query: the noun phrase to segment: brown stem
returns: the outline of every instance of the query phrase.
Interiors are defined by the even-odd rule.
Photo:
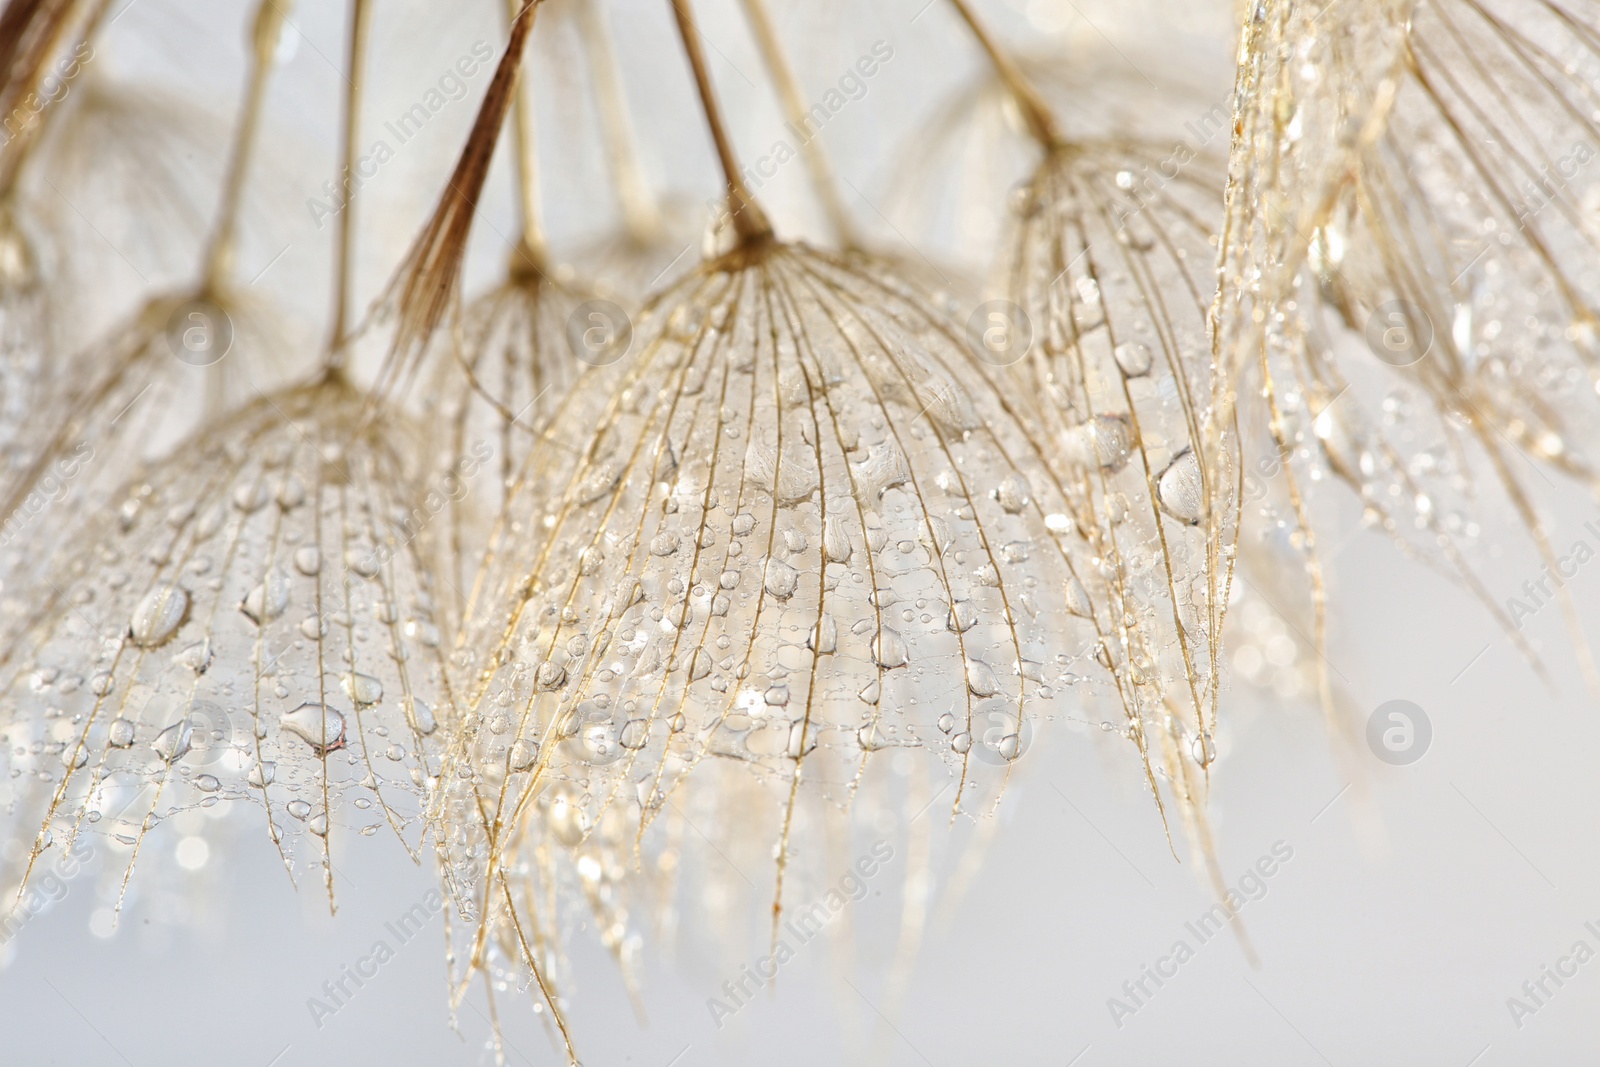
[[[510,35],[457,162],[429,219],[407,253],[384,298],[398,308],[398,320],[389,355],[374,390],[380,395],[397,385],[411,371],[445,315],[458,298],[461,269],[479,198],[515,91],[517,79],[540,0],[527,0],[512,24]]]
[[[20,114],[27,113],[26,100],[38,90],[46,73],[46,62],[56,54],[79,6],[76,0],[49,0],[43,3],[19,3],[13,0],[0,18],[0,31],[9,35],[0,52],[9,52],[0,87],[0,117],[5,120],[6,140],[0,146],[0,200],[8,200],[15,192],[20,175],[41,137],[47,115],[60,109],[52,105],[42,105],[31,119],[25,118],[14,131],[10,123]],[[79,39],[80,51],[92,39],[109,8],[111,0],[97,0],[83,21]],[[79,60],[80,65],[93,58],[93,52]]]
[[[275,52],[286,16],[282,8],[290,0],[262,0],[254,15],[251,37],[251,65],[247,76],[246,91],[230,148],[220,201],[212,236],[201,259],[201,283],[207,293],[214,292],[223,285],[232,266],[237,236],[239,210],[262,112],[262,106]]]
[[[513,131],[514,145],[514,161],[521,218],[521,231],[513,257],[513,270],[530,270],[539,275],[545,273],[548,263],[548,246],[542,222],[540,196],[533,71],[525,61],[518,69]],[[525,6],[525,0],[505,0],[508,19],[515,21]]]
[[[950,0],[992,62],[999,76],[1022,113],[1030,134],[1047,150],[1059,147],[1063,142],[1050,109],[1007,52],[1003,50],[980,22],[966,0]]]
[[[807,126],[807,110],[802,92],[770,19],[764,0],[742,0],[746,16],[773,81],[788,120],[798,133]],[[818,136],[814,133],[801,141],[801,152],[811,178],[812,186],[838,242],[847,249],[858,249],[860,244],[849,215],[839,194],[838,184],[827,155],[823,150]]]
[[[755,244],[772,237],[772,228],[763,211],[745,184],[725,126],[700,44],[699,32],[688,0],[671,0],[681,38],[693,72],[705,115],[728,186],[728,198],[733,224],[743,244]]]
[[[354,267],[354,184],[352,172],[358,153],[359,118],[365,67],[365,43],[370,0],[351,0],[348,42],[346,90],[343,104],[340,167],[336,176],[343,201],[336,238],[336,249],[334,305],[326,365],[330,371],[342,367],[345,356],[343,349],[347,339],[349,295],[352,287]]]

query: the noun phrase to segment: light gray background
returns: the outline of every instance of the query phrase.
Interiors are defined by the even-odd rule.
[[[954,910],[931,925],[902,1009],[884,1018],[892,899],[861,904],[862,947],[844,970],[829,948],[809,949],[722,1032],[705,1006],[735,961],[764,952],[759,928],[731,951],[691,918],[668,954],[647,943],[642,1026],[629,1008],[614,966],[587,934],[571,938],[578,981],[569,1016],[586,1064],[808,1064],[1275,1065],[1568,1065],[1600,1054],[1600,962],[1590,962],[1519,1030],[1505,1001],[1580,938],[1600,948],[1583,923],[1600,918],[1595,715],[1555,611],[1540,612],[1528,630],[1547,655],[1560,692],[1542,685],[1481,608],[1445,581],[1408,563],[1376,534],[1353,532],[1355,508],[1342,500],[1324,544],[1344,542],[1331,571],[1337,613],[1329,658],[1360,714],[1391,698],[1414,700],[1433,721],[1432,749],[1413,767],[1390,768],[1362,751],[1347,765],[1333,758],[1318,710],[1237,688],[1228,695],[1210,806],[1224,875],[1231,883],[1281,840],[1294,855],[1241,914],[1261,962],[1253,968],[1229,936],[1210,941],[1135,1015],[1116,1026],[1106,1005],[1213,903],[1191,863],[1176,863],[1124,753],[1060,728],[1044,730],[1011,793],[981,872]],[[462,1008],[459,1035],[449,1030],[439,923],[399,952],[344,1010],[315,1028],[305,1001],[436,883],[380,839],[346,850],[337,918],[314,886],[293,892],[257,824],[234,820],[238,839],[219,845],[182,895],[170,881],[135,886],[119,932],[107,940],[90,931],[106,904],[97,872],[74,881],[62,904],[29,924],[8,948],[0,975],[0,1064],[475,1064],[488,1062],[481,995]],[[244,261],[260,268],[288,241],[289,250],[262,282],[313,326],[323,306],[302,293],[326,275],[326,244],[300,203],[329,175],[342,16],[337,5],[307,5],[292,18],[306,38],[275,84],[270,133],[280,147],[263,164]],[[847,34],[796,43],[802,71],[838,69],[878,36],[895,40],[896,62],[828,136],[861,191],[878,198],[909,115],[975,69],[941,5],[912,21],[921,0],[867,5]],[[175,86],[192,107],[224,116],[238,80],[240,5],[141,0],[118,23],[106,59],[124,74]],[[615,5],[652,169],[694,199],[714,188],[702,134],[681,120],[691,101],[661,4]],[[374,116],[400,109],[477,37],[499,42],[492,4],[380,3]],[[363,193],[363,208],[398,220],[362,246],[363,298],[375,293],[432,197],[475,105],[466,100]],[[706,3],[707,34],[727,55],[715,61],[743,142],[758,148],[775,120],[732,68],[757,69],[726,5]],[[1094,47],[1101,31],[1133,52],[1138,16],[1101,6],[1019,2],[1000,24],[1021,29],[1028,15],[1064,29],[1058,45]],[[1205,85],[1231,54],[1219,6],[1165,33]],[[1490,521],[1484,536],[1491,589],[1508,596],[1538,568],[1524,541]],[[523,995],[502,996],[512,1063],[560,1063]],[[606,220],[575,210],[588,160],[548,179],[557,240],[599,231]],[[1530,475],[1551,509],[1552,541],[1570,545],[1596,508]],[[812,225],[793,166],[767,192],[792,232]],[[1570,586],[1593,631],[1600,632],[1600,567],[1586,568]],[[474,256],[476,277],[501,262],[492,240]],[[485,219],[509,233],[509,207],[498,202]],[[874,205],[853,206],[881,232]]]

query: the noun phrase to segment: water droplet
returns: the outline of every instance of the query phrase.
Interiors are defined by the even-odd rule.
[[[158,586],[147,593],[135,607],[129,629],[130,638],[137,645],[144,648],[157,647],[172,638],[184,621],[189,611],[190,599],[188,592],[178,586]]]
[[[414,727],[419,733],[425,736],[431,735],[437,729],[437,722],[430,705],[426,702],[412,697],[410,702],[411,720]]]
[[[798,719],[791,723],[787,745],[787,755],[793,759],[799,759],[815,750],[818,744],[818,726],[814,723],[808,725],[804,719]]]
[[[345,692],[353,702],[359,705],[375,705],[383,699],[383,685],[377,678],[357,672],[343,677],[342,684]]]
[[[1204,516],[1204,491],[1199,462],[1192,449],[1185,448],[1171,462],[1158,478],[1158,493],[1161,506],[1173,517],[1192,525],[1197,525]]]
[[[312,810],[311,805],[305,801],[296,799],[288,802],[285,806],[287,813],[295,819],[303,821],[308,818]]]
[[[175,658],[180,664],[197,674],[203,674],[209,667],[213,659],[214,655],[210,638],[207,637],[184,648]]]
[[[303,546],[295,551],[293,557],[294,566],[302,574],[308,576],[316,576],[320,571],[322,562],[320,549],[315,546]]]
[[[321,756],[343,747],[345,742],[345,716],[337,710],[318,703],[308,702],[280,716],[280,724],[283,729],[298,736]]]
[[[844,523],[837,515],[829,515],[826,520],[823,538],[824,555],[828,562],[847,563],[852,554],[851,543]]]
[[[510,770],[514,772],[525,772],[531,769],[537,760],[539,752],[538,742],[524,738],[519,738],[509,747],[508,760]]]
[[[1083,618],[1093,618],[1093,605],[1082,583],[1075,574],[1068,573],[1064,583],[1064,593],[1065,605],[1068,611],[1075,616]]]
[[[1153,359],[1151,351],[1147,345],[1137,342],[1126,342],[1116,346],[1113,353],[1115,359],[1124,376],[1131,378],[1144,377],[1151,370]]]
[[[127,748],[133,744],[135,737],[135,725],[133,721],[120,717],[113,720],[108,731],[108,745],[119,748]]]
[[[766,566],[765,587],[769,594],[780,599],[786,599],[794,594],[798,581],[798,575],[794,568],[777,559],[769,559]]]
[[[269,570],[263,580],[247,594],[240,606],[240,610],[258,626],[277,618],[286,610],[289,600],[289,579],[279,570],[274,568]]]
[[[1091,424],[1091,431],[1095,454],[1101,468],[1108,473],[1117,473],[1127,465],[1132,451],[1133,434],[1131,424],[1126,416],[1119,414],[1096,415]]]
[[[991,667],[981,661],[969,659],[966,663],[966,679],[969,690],[975,695],[981,697],[989,697],[999,691],[1000,685]]]
[[[1030,503],[1030,489],[1026,480],[1020,474],[1011,474],[1001,481],[995,492],[995,498],[1005,512],[1012,514],[1020,513]]]
[[[619,743],[624,749],[637,750],[644,748],[648,741],[649,730],[647,719],[631,719],[624,724],[619,736]]]
[[[568,747],[579,760],[594,764],[605,764],[614,761],[620,753],[620,726],[594,699],[580,703],[569,718]]]
[[[696,649],[690,659],[689,672],[690,681],[696,681],[708,675],[712,668],[712,657],[703,649]]]
[[[305,501],[307,493],[304,485],[296,478],[292,476],[287,476],[280,482],[276,495],[276,499],[280,508],[287,511],[297,507]]]
[[[878,666],[888,669],[902,667],[907,663],[908,655],[906,643],[898,633],[891,628],[883,627],[872,642],[872,652],[873,660]]]
[[[266,503],[268,496],[266,486],[259,481],[251,481],[237,486],[232,495],[233,505],[245,513],[250,513],[260,509]]]
[[[437,647],[441,639],[441,633],[437,625],[426,619],[409,619],[405,625],[404,631],[407,639],[429,648]]]
[[[151,747],[164,762],[171,764],[179,760],[190,751],[193,728],[191,721],[187,717],[162,730],[151,743]]]
[[[247,776],[247,780],[250,785],[259,788],[263,788],[275,780],[275,761],[261,761],[252,766]]]
[[[568,673],[564,665],[549,661],[540,664],[536,672],[535,679],[537,687],[546,691],[556,690],[566,685],[568,678]]]
[[[1001,737],[994,747],[1002,760],[1014,761],[1022,752],[1020,735],[1015,733],[1010,733]]]
[[[819,654],[834,654],[837,649],[837,624],[832,615],[825,612],[819,617],[817,625],[807,637],[807,647]]]
[[[862,749],[868,752],[879,751],[893,745],[893,741],[881,731],[876,723],[869,723],[860,727],[857,732],[857,739]]]
[[[346,564],[350,571],[360,577],[368,579],[376,577],[380,569],[380,561],[377,552],[361,548],[350,548],[345,553]]]
[[[1191,742],[1191,749],[1194,761],[1202,767],[1209,767],[1216,759],[1216,749],[1215,744],[1209,732],[1203,732],[1194,737]]]
[[[220,787],[220,782],[215,776],[208,774],[203,774],[193,778],[193,784],[195,788],[203,792],[212,793],[217,791]]]

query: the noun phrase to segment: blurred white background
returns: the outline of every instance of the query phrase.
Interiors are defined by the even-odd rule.
[[[646,941],[640,1020],[608,955],[585,933],[574,935],[570,1021],[585,1064],[660,1067],[720,1064],[1073,1065],[1570,1065],[1600,1056],[1600,957],[1584,964],[1519,1024],[1506,1004],[1581,941],[1600,949],[1600,808],[1595,709],[1555,610],[1527,624],[1556,681],[1544,686],[1478,604],[1359,526],[1355,504],[1331,496],[1323,545],[1339,547],[1330,573],[1336,614],[1328,659],[1358,721],[1389,699],[1414,701],[1433,724],[1429,751],[1411,766],[1387,766],[1361,744],[1337,758],[1318,709],[1237,685],[1226,700],[1210,804],[1223,877],[1233,885],[1265,855],[1293,851],[1240,913],[1259,965],[1227,933],[1201,945],[1189,928],[1214,902],[1193,860],[1176,861],[1125,746],[1048,724],[1011,787],[980,870],[959,899],[941,867],[930,925],[898,1008],[890,990],[902,868],[891,862],[853,913],[854,949],[844,954],[820,939],[720,1030],[706,1004],[740,965],[767,951],[761,919],[715,931],[689,915],[668,948]],[[314,886],[293,890],[258,823],[236,813],[183,884],[174,875],[135,884],[114,934],[105,920],[121,864],[106,852],[0,950],[0,1064],[230,1063],[245,1066],[492,1063],[484,997],[469,999],[451,1030],[439,916],[336,1013],[317,1024],[306,1004],[437,883],[381,838],[344,850],[337,917]],[[826,136],[857,196],[851,208],[887,244],[894,244],[894,161],[933,107],[979,70],[943,4],[891,0],[867,5],[831,3],[786,19],[798,70],[814,82],[883,38],[897,56]],[[253,185],[242,269],[311,338],[325,307],[304,297],[327,272],[328,242],[303,203],[331,175],[344,17],[341,4],[301,4],[273,91],[266,152]],[[243,4],[135,0],[112,26],[93,76],[164,87],[179,127],[212,130],[195,148],[215,155],[242,68]],[[1180,6],[1016,2],[987,5],[1002,28],[1041,31],[1061,56],[1107,48],[1226,97],[1229,4],[1194,10],[1153,36],[1137,9]],[[612,8],[651,174],[693,210],[715,192],[715,175],[664,4],[630,0]],[[378,2],[368,141],[476,40],[502,41],[496,3]],[[378,291],[437,193],[488,78],[481,77],[362,191],[361,302]],[[591,193],[602,165],[580,115],[563,120],[559,72],[545,79],[547,197],[557,246],[572,249],[607,229],[611,205]],[[768,93],[740,80],[759,71],[732,4],[703,2],[703,18],[740,144],[754,154],[780,130]],[[524,992],[498,997],[512,1064],[562,1062]],[[1523,537],[1488,523],[1482,536],[1491,590],[1508,597],[1539,568]],[[473,279],[499,268],[511,222],[507,176],[498,168],[478,231]],[[1183,939],[1197,951],[1131,1014],[1118,1018],[1107,1004]],[[787,233],[809,233],[816,224],[796,165],[762,191]],[[1557,546],[1586,538],[1595,507],[1539,479]],[[1569,587],[1593,632],[1600,632],[1600,566],[1581,570]],[[107,288],[106,322],[126,306],[151,261]],[[147,846],[182,861],[174,833]]]

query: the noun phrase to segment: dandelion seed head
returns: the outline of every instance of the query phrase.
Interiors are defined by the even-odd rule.
[[[263,807],[288,862],[313,812],[332,822],[368,821],[350,802],[362,797],[414,848],[421,832],[422,796],[438,765],[441,743],[434,708],[448,705],[437,637],[430,636],[436,596],[433,581],[418,570],[413,544],[421,504],[407,499],[409,440],[391,420],[383,430],[369,420],[365,396],[335,381],[264,396],[145,472],[126,492],[134,506],[91,518],[90,549],[70,556],[46,583],[51,595],[31,606],[23,636],[8,652],[7,675],[16,713],[5,725],[6,757],[13,774],[51,782],[50,823],[80,829],[91,807],[101,812],[96,831],[141,837],[147,816],[222,800]],[[155,802],[143,793],[107,811],[103,795],[126,786],[154,787]]]

